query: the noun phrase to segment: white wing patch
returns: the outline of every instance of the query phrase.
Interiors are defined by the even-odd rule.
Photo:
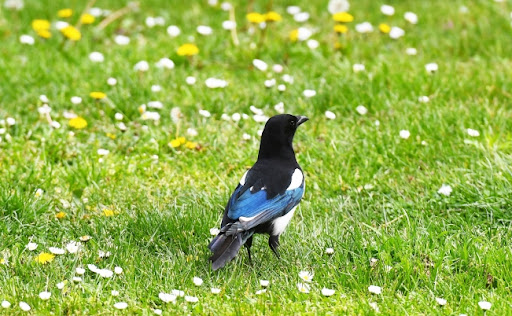
[[[273,234],[271,235],[278,235],[282,234],[289,223],[294,214],[296,207],[292,209],[286,214],[282,216],[277,218],[272,222],[273,226]]]
[[[246,180],[246,178],[248,171],[246,171],[242,177],[240,181],[240,185],[243,186],[245,184]]]
[[[297,168],[294,172],[291,179],[291,182],[287,190],[293,190],[298,188],[302,185],[304,177],[302,172],[301,170]]]
[[[244,216],[239,217],[238,221],[239,220],[241,222],[245,222],[252,221],[255,217],[256,219],[257,214],[256,216],[250,217],[242,217]]]

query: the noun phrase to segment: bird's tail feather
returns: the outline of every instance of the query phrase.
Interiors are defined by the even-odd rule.
[[[212,269],[216,270],[225,266],[225,264],[232,260],[236,255],[244,242],[243,238],[242,233],[234,234],[227,236],[223,233],[221,233],[213,239],[209,246],[209,247],[213,254],[210,258],[210,261],[212,261]]]

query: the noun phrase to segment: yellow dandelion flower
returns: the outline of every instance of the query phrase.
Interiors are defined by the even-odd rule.
[[[289,34],[289,37],[292,42],[296,42],[298,39],[299,30],[298,29],[294,29],[296,30],[292,30]]]
[[[390,32],[391,28],[388,24],[382,23],[380,24],[379,25],[379,29],[381,32],[386,34]]]
[[[69,120],[69,126],[76,129],[82,129],[86,127],[87,127],[87,121],[83,118],[79,116],[76,117]]]
[[[277,22],[282,20],[282,16],[278,13],[274,11],[269,11],[263,16],[265,17],[265,21],[270,22]]]
[[[177,139],[180,143],[180,145],[182,145],[186,143],[186,141],[185,137],[178,137]]]
[[[333,20],[337,22],[346,23],[352,22],[354,19],[354,17],[350,14],[346,12],[338,12],[333,15]]]
[[[181,142],[177,139],[173,139],[175,140],[172,140],[169,142],[169,146],[173,148],[176,148],[180,146],[181,144]]]
[[[337,34],[338,33],[344,34],[348,32],[348,27],[345,25],[339,24],[334,26],[334,30]]]
[[[67,18],[72,16],[73,14],[73,10],[68,8],[64,8],[66,9],[62,9],[57,12],[57,16],[60,18]]]
[[[85,236],[81,236],[80,239],[81,242],[88,242],[92,237],[88,235],[83,235]]]
[[[79,30],[74,27],[70,25],[68,25],[60,30],[63,35],[67,38],[73,41],[77,41],[81,39],[81,34]]]
[[[251,23],[259,24],[260,23],[265,22],[265,15],[255,12],[251,12],[246,15],[246,19]]]
[[[107,217],[110,217],[114,215],[114,211],[113,211],[109,209],[104,209],[103,211],[103,215]]]
[[[37,32],[41,30],[49,30],[50,28],[50,23],[48,20],[42,19],[36,19],[32,21],[32,26],[33,30]]]
[[[102,92],[95,91],[90,93],[90,97],[91,97],[98,100],[103,99],[106,97],[106,94]]]
[[[334,45],[334,48],[339,50],[340,49],[344,48],[343,47],[343,46],[340,42],[336,42]]]
[[[4,258],[0,258],[0,264],[4,265],[5,263],[6,265],[6,260]]]
[[[80,19],[81,24],[83,24],[85,25],[94,23],[95,19],[95,17],[93,15],[86,13],[82,15]]]
[[[177,54],[180,56],[191,56],[196,55],[199,53],[199,49],[195,44],[187,43],[182,45],[177,49]]]
[[[195,149],[197,145],[197,143],[188,141],[185,143],[185,147],[189,149]]]
[[[56,256],[50,253],[42,252],[37,256],[35,257],[35,261],[41,264],[45,264],[51,262],[54,258]]]
[[[38,30],[37,33],[40,37],[47,39],[51,38],[51,34],[49,30]]]
[[[113,140],[117,139],[116,138],[116,135],[111,133],[106,133],[106,136],[112,139]]]
[[[56,218],[59,219],[63,219],[67,214],[65,212],[61,211],[62,212],[59,212],[56,214]]]

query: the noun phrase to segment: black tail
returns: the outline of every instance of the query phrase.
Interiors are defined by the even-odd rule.
[[[212,269],[216,270],[223,267],[230,261],[234,258],[243,244],[243,240],[242,233],[233,234],[228,236],[223,232],[222,232],[213,239],[208,248],[213,252],[213,255],[209,258],[212,263]]]

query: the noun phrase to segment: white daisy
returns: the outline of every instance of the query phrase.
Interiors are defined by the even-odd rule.
[[[28,35],[24,34],[26,35],[21,35],[19,39],[20,43],[28,45],[33,45],[35,42],[34,38],[32,36]]]
[[[194,303],[198,302],[198,298],[194,296],[185,296],[185,301],[187,302]]]
[[[399,133],[400,137],[404,139],[408,139],[410,136],[410,132],[407,130],[401,130]]]
[[[287,83],[292,84],[294,82],[294,78],[290,75],[288,74],[284,74],[282,77],[283,81]]]
[[[67,244],[66,245],[66,250],[70,253],[77,253],[79,251],[80,245],[80,244],[74,241],[72,241]]]
[[[286,9],[287,13],[291,15],[294,15],[300,13],[301,11],[300,7],[296,6],[292,5],[294,6],[288,6]]]
[[[355,72],[356,73],[365,71],[365,65],[363,64],[355,64],[351,67],[353,68],[353,72]]]
[[[428,103],[430,100],[428,96],[420,96],[418,99],[419,102],[422,103]]]
[[[198,133],[196,129],[192,128],[188,128],[187,130],[187,134],[190,136],[194,137],[198,135]],[[210,230],[210,233],[212,233],[212,230]]]
[[[16,120],[14,118],[10,117],[8,117],[7,119],[6,117],[6,122],[8,126],[14,126],[16,124]]]
[[[330,0],[328,4],[328,11],[330,14],[334,14],[340,12],[348,12],[350,8],[350,4],[349,4],[348,0]]]
[[[390,16],[394,15],[395,11],[394,7],[393,7],[389,5],[383,4],[380,9],[383,14],[389,16]]]
[[[117,266],[114,268],[114,272],[119,275],[123,273],[123,269],[121,267]]]
[[[212,228],[208,231],[210,231],[210,235],[212,236],[216,236],[220,233],[220,229],[219,229],[216,227]]]
[[[412,47],[410,47],[406,49],[406,54],[412,56],[417,55],[417,49]]]
[[[358,33],[369,33],[373,32],[373,27],[371,23],[369,22],[361,22],[363,23],[356,24],[355,28]]]
[[[275,64],[272,66],[272,70],[277,73],[281,73],[284,69],[285,68],[281,65],[279,64]]]
[[[223,29],[228,30],[232,30],[236,28],[236,23],[235,21],[227,20],[225,21],[223,21],[222,24]]]
[[[26,246],[26,247],[29,251],[33,251],[37,249],[38,245],[37,243],[29,242]]]
[[[116,290],[112,290],[111,293],[112,296],[119,296],[119,292]]]
[[[101,277],[106,278],[111,278],[113,275],[113,271],[112,271],[108,269],[99,269],[97,272]]]
[[[152,85],[151,87],[151,91],[154,92],[160,92],[162,89],[163,88],[159,85]]]
[[[95,62],[100,63],[104,61],[104,57],[102,53],[98,52],[91,52],[89,55],[89,59],[93,62]]]
[[[308,28],[304,27],[299,27],[297,37],[299,41],[304,41],[308,39],[313,35],[313,31]]]
[[[65,250],[61,248],[55,247],[49,247],[49,250],[52,254],[59,255],[65,254]]]
[[[316,96],[316,94],[317,94],[315,90],[309,89],[307,89],[303,91],[303,95],[307,98],[310,98]]]
[[[199,34],[206,36],[211,35],[213,33],[213,29],[211,27],[203,25],[201,25],[196,28],[196,29]]]
[[[163,107],[163,103],[159,101],[149,101],[147,105],[150,108],[162,109]]]
[[[51,293],[47,291],[42,291],[44,292],[40,292],[39,295],[40,299],[43,300],[47,300],[51,297]]]
[[[40,101],[44,103],[48,103],[50,102],[47,96],[45,95],[40,95],[39,98]]]
[[[314,274],[307,271],[300,271],[299,273],[299,277],[306,282],[311,282],[313,278]]]
[[[222,2],[220,8],[224,11],[230,11],[233,7],[231,3],[227,2]]]
[[[154,314],[158,315],[162,315],[162,310],[160,309],[154,309],[152,310]]]
[[[114,38],[114,42],[117,44],[122,46],[127,45],[130,43],[130,38],[128,36],[122,35],[116,35]]]
[[[159,297],[164,303],[175,302],[177,297],[176,295],[162,292],[160,294],[159,292]]]
[[[268,67],[267,63],[259,59],[254,59],[252,63],[253,63],[254,67],[261,71],[265,71],[269,68]]]
[[[260,289],[262,290],[257,290],[255,293],[256,295],[260,295],[267,292],[267,289]]]
[[[479,131],[469,128],[467,130],[468,135],[472,137],[479,137],[480,135]]]
[[[450,185],[442,184],[441,188],[438,191],[438,193],[446,196],[450,196],[453,190],[451,186]]]
[[[85,269],[81,267],[77,267],[75,270],[75,271],[77,275],[81,275],[85,274],[86,269],[85,271]]]
[[[286,90],[286,86],[284,84],[280,84],[280,86],[279,84],[277,88],[278,90],[278,91],[282,92]]]
[[[9,301],[3,300],[1,304],[2,308],[6,309],[10,307],[11,305],[11,303]]]
[[[202,116],[207,118],[211,117],[211,113],[207,110],[199,110],[199,114]]]
[[[389,34],[390,38],[395,39],[397,39],[405,35],[405,31],[401,28],[400,27],[392,26],[390,31]]]
[[[323,288],[321,291],[322,295],[327,297],[331,296],[335,294],[335,290],[333,289]]]
[[[77,96],[72,96],[74,97],[70,97],[72,98],[70,99],[73,104],[80,104],[82,102],[82,98]]]
[[[418,18],[416,14],[412,12],[405,12],[404,17],[405,20],[412,24],[417,24],[418,20]]]
[[[192,76],[190,76],[186,77],[186,80],[185,80],[188,85],[194,85],[196,82],[196,78]]]
[[[150,111],[146,111],[142,114],[141,118],[144,120],[151,120],[156,121],[160,120],[160,114],[158,112]]]
[[[147,61],[143,60],[138,62],[134,65],[134,70],[136,71],[145,72],[149,70],[149,63]]]
[[[279,113],[283,114],[285,110],[284,107],[284,103],[282,102],[277,103],[279,104],[274,105],[274,109]]]
[[[100,148],[100,149],[97,150],[97,154],[101,156],[105,156],[109,154],[109,150]]]
[[[169,27],[168,25],[167,31],[168,35],[172,37],[178,37],[176,36],[180,35],[181,31],[176,25],[170,25]]]
[[[113,305],[115,309],[121,310],[126,309],[128,306],[129,305],[125,302],[118,302]]]
[[[326,254],[330,255],[334,254],[334,249],[332,248],[326,248],[325,251]]]
[[[328,111],[325,112],[325,114],[326,118],[332,120],[336,118],[336,114],[333,112],[328,110]]]
[[[266,122],[269,118],[268,116],[255,114],[254,116],[253,114],[253,118],[255,122],[262,123]]]
[[[443,306],[447,304],[447,303],[446,299],[441,298],[437,297],[435,298],[437,299],[435,299],[438,305],[439,304],[441,306]]]
[[[479,301],[478,304],[481,309],[485,311],[490,310],[492,304],[490,302],[484,301]]]
[[[65,284],[65,282],[60,282],[56,284],[56,287],[60,290],[62,290],[64,288]]]
[[[31,309],[30,305],[25,302],[21,301],[19,304],[20,308],[24,311],[30,311]]]
[[[241,119],[241,114],[239,113],[234,113],[233,115],[232,113],[231,119],[236,122],[240,121]]]
[[[209,88],[213,89],[218,88],[225,88],[228,84],[228,82],[224,80],[216,78],[210,77],[205,80],[205,85]]]
[[[311,49],[315,49],[319,47],[319,42],[317,40],[313,39],[309,39],[307,42],[307,46]]]
[[[193,279],[193,283],[197,286],[201,286],[203,284],[203,280],[202,279],[198,277],[194,277]]]
[[[297,283],[297,287],[299,291],[299,292],[304,293],[309,293],[310,290],[310,286],[308,284],[302,283]]]
[[[122,113],[116,113],[115,115],[115,119],[119,121],[124,119],[122,118],[124,117]]]
[[[366,115],[368,113],[368,109],[364,106],[363,105],[359,105],[356,107],[356,111],[361,115]]]
[[[264,287],[268,287],[270,283],[270,281],[268,280],[260,280],[260,286]]]
[[[174,295],[178,297],[184,297],[185,295],[184,291],[179,290],[175,289],[174,289],[170,292]]]
[[[308,12],[300,12],[296,14],[293,17],[295,21],[300,23],[305,22],[309,19],[310,15]]]
[[[429,63],[425,65],[425,68],[427,72],[431,74],[436,72],[438,71],[438,67],[437,63]]]
[[[373,294],[377,294],[377,295],[382,293],[382,288],[378,286],[372,285],[371,284],[368,288],[369,292]]]
[[[264,84],[266,88],[270,88],[274,86],[275,86],[276,82],[276,79],[272,78],[273,79],[265,80]]]
[[[217,288],[211,288],[211,293],[214,294],[219,294],[221,291],[221,289]]]

